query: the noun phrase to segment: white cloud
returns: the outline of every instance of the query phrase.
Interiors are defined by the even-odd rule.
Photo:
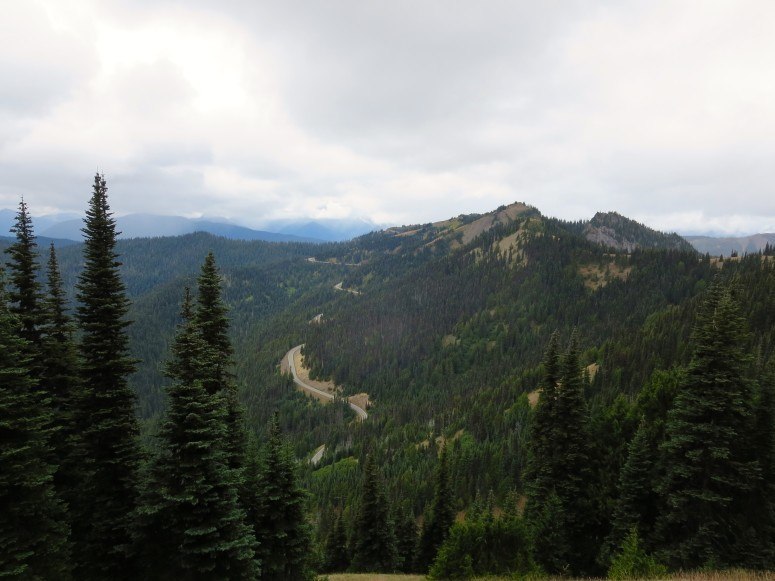
[[[8,2],[0,28],[6,49],[0,57],[0,76],[11,81],[0,89],[0,207],[14,207],[21,193],[37,208],[81,210],[89,193],[90,174],[98,167],[108,175],[114,210],[227,216],[254,225],[282,216],[367,217],[379,222],[424,222],[466,212],[483,212],[514,200],[527,201],[546,213],[567,218],[590,217],[596,210],[616,210],[662,228],[689,231],[705,226],[720,231],[757,231],[775,223],[773,155],[775,151],[775,77],[769,73],[775,48],[775,6],[768,2],[575,2],[520,3],[495,1],[463,3],[397,1],[384,5],[345,0],[324,3],[231,1],[190,3],[102,1]]]

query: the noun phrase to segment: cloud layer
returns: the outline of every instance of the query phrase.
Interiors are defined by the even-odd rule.
[[[775,4],[766,1],[692,2],[458,2],[262,1],[124,2],[115,0],[66,2],[5,1],[0,33],[5,48],[0,58],[0,207],[13,207],[23,194],[35,213],[83,209],[94,170],[107,173],[114,211],[225,216],[251,226],[285,217],[366,217],[380,223],[409,223],[486,210],[517,200],[529,202],[545,213],[571,219],[588,218],[597,210],[615,210],[660,228],[690,233],[775,231],[775,77],[770,70],[775,53]]]

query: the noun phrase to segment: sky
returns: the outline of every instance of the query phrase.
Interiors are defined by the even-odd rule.
[[[482,213],[515,201],[530,203],[547,216],[586,220],[599,211],[616,211],[659,229],[686,233],[747,234],[775,229],[775,2],[747,0],[646,1],[340,0],[189,0],[185,2],[158,0],[0,0],[0,208],[14,208],[23,195],[34,215],[85,209],[95,171],[105,173],[115,214],[139,212],[228,218],[255,228],[275,218],[365,218],[379,224],[408,224],[438,220],[464,213]]]

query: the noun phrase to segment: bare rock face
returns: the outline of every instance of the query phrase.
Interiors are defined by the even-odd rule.
[[[583,232],[584,237],[588,240],[620,251],[629,252],[639,248],[662,248],[689,251],[693,250],[692,246],[684,239],[675,233],[667,234],[657,231],[614,212],[598,212],[585,226]]]

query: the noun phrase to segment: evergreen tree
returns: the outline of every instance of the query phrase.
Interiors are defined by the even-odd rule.
[[[526,508],[526,514],[531,517],[533,509],[539,509],[552,489],[555,478],[554,439],[553,431],[556,426],[555,417],[558,383],[560,379],[559,356],[559,334],[555,331],[551,337],[543,361],[544,374],[539,398],[534,410],[530,434],[530,445],[528,451],[528,461],[525,473],[525,479],[527,483],[528,501]]]
[[[588,433],[588,421],[576,331],[574,331],[565,355],[560,359],[558,355],[556,337],[551,340],[545,359],[545,383],[549,386],[555,383],[554,398],[549,397],[552,391],[546,387],[539,400],[532,431],[538,449],[531,451],[532,464],[528,489],[528,517],[535,542],[535,561],[551,573],[571,572],[575,574],[592,572],[599,543],[594,534],[597,525],[592,500],[594,496],[593,474],[590,466],[591,448]],[[564,539],[548,544],[538,540],[550,535],[564,535]],[[556,521],[562,522],[558,529]]]
[[[168,390],[169,404],[167,415],[161,434],[161,453],[155,461],[138,515],[139,550],[146,567],[146,577],[162,579],[255,579],[257,574],[257,563],[254,557],[256,542],[239,502],[237,488],[228,465],[224,446],[226,409],[221,393],[211,394],[205,390],[202,378],[211,363],[207,359],[212,356],[197,326],[192,324],[190,297],[187,288],[182,310],[183,322],[180,326],[172,348],[172,357],[165,372],[174,381]]]
[[[306,493],[298,486],[296,479],[296,466],[292,451],[282,437],[276,413],[272,421],[268,442],[257,482],[249,482],[248,489],[257,492],[252,502],[259,504],[250,510],[253,529],[259,544],[258,555],[262,563],[261,580],[281,581],[287,579],[305,579],[313,577],[309,565],[309,557],[311,550],[311,532],[305,518]]]
[[[109,209],[106,183],[103,176],[95,175],[93,190],[85,218],[84,267],[77,284],[77,317],[81,338],[79,349],[82,361],[81,374],[83,393],[77,413],[83,432],[85,478],[80,487],[80,498],[71,508],[73,519],[86,529],[74,529],[77,577],[89,579],[102,578],[120,579],[133,577],[134,573],[127,559],[131,519],[137,500],[137,484],[140,453],[134,394],[128,385],[127,378],[134,370],[136,364],[128,355],[128,338],[125,329],[130,323],[124,319],[129,305],[119,273],[119,263],[115,252],[116,238],[115,222]]]
[[[67,312],[65,295],[54,246],[52,242],[47,267],[47,293],[43,301],[42,350],[42,371],[41,384],[51,399],[53,411],[53,429],[56,434],[52,441],[53,454],[60,464],[54,478],[58,493],[68,505],[75,501],[78,494],[79,482],[82,478],[80,467],[83,463],[83,450],[80,435],[85,426],[76,424],[76,414],[81,396],[78,375],[79,371],[76,345],[74,341],[74,326]]]
[[[435,482],[434,495],[428,520],[423,527],[420,539],[417,561],[417,569],[425,573],[432,563],[439,548],[447,537],[455,518],[454,502],[447,459],[446,447],[442,447],[439,459]]]
[[[28,367],[30,360],[28,343],[20,337],[19,322],[9,311],[0,270],[0,516],[0,577],[24,579],[67,579],[70,575],[68,529],[65,519],[65,508],[56,495],[52,479],[56,467],[49,463],[51,452],[48,446],[51,420],[48,403],[41,401]]]
[[[21,337],[26,340],[28,348],[34,357],[32,363],[35,367],[39,356],[40,336],[40,327],[42,322],[41,285],[36,278],[39,270],[37,247],[32,222],[26,203],[22,199],[11,232],[15,234],[16,241],[5,250],[10,259],[7,265],[10,272],[8,298],[10,302],[10,311],[18,318]]]
[[[396,541],[393,525],[390,518],[390,511],[382,483],[373,457],[369,454],[365,464],[360,506],[355,528],[354,548],[351,568],[356,571],[375,572],[389,572],[394,570],[398,558]]]
[[[749,359],[745,351],[745,335],[742,319],[730,288],[717,282],[710,290],[709,296],[699,314],[693,336],[693,354],[683,383],[680,387],[666,424],[666,440],[663,446],[666,463],[666,475],[662,490],[667,499],[667,508],[660,525],[663,554],[672,566],[690,568],[706,565],[736,565],[741,559],[738,542],[746,537],[742,513],[745,500],[759,480],[759,470],[751,447],[752,415],[751,385],[744,375]]]
[[[340,512],[337,516],[334,525],[327,538],[325,548],[324,572],[341,572],[346,570],[350,564],[350,559],[347,544],[347,537],[343,514]]]
[[[242,470],[245,464],[247,449],[247,440],[244,417],[244,408],[239,399],[233,373],[231,372],[233,351],[229,335],[228,309],[221,298],[221,279],[215,261],[214,254],[210,252],[203,263],[198,281],[198,293],[197,306],[194,316],[194,324],[198,326],[212,355],[210,368],[204,381],[205,388],[211,395],[221,391],[227,407],[227,455],[230,468],[235,471],[235,476],[241,484],[243,479]]]
[[[418,533],[416,521],[409,506],[403,505],[396,521],[396,527],[397,549],[400,561],[400,570],[404,572],[409,573],[413,571],[416,559],[416,553],[418,545]]]
[[[658,515],[654,510],[657,503],[657,495],[653,485],[656,480],[656,451],[652,449],[648,428],[643,420],[628,447],[628,456],[620,474],[619,497],[614,512],[611,532],[604,548],[603,562],[607,562],[610,555],[622,548],[622,544],[633,530],[637,534],[639,542],[652,532]]]

